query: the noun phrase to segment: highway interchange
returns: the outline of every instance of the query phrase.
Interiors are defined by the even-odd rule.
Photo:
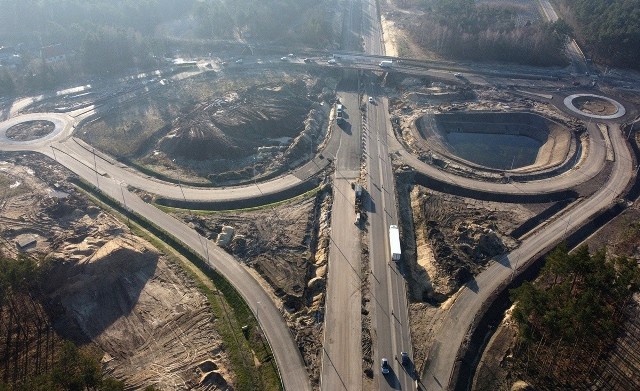
[[[294,172],[263,183],[218,189],[178,186],[146,176],[97,151],[73,137],[74,126],[93,113],[86,112],[73,116],[68,113],[48,113],[17,115],[0,124],[0,149],[7,151],[34,151],[47,155],[131,210],[171,234],[205,259],[235,286],[256,314],[273,350],[286,390],[307,390],[311,388],[301,355],[278,309],[254,278],[231,256],[186,225],[128,191],[128,186],[171,199],[204,202],[233,202],[281,192],[305,182],[323,170],[334,168],[334,197],[321,383],[324,390],[363,389],[361,337],[361,286],[363,277],[360,262],[361,244],[357,239],[359,232],[353,222],[355,214],[351,183],[361,176],[362,162],[368,194],[367,210],[369,222],[367,236],[371,274],[369,281],[373,307],[372,315],[374,384],[376,389],[414,389],[417,384],[427,390],[450,389],[454,385],[459,356],[478,317],[499,290],[538,257],[619,199],[634,175],[634,161],[619,127],[629,116],[588,121],[589,153],[578,167],[553,178],[523,183],[495,183],[457,176],[423,162],[407,151],[396,138],[389,119],[388,101],[367,70],[381,71],[376,65],[384,54],[381,31],[375,1],[367,0],[360,9],[363,13],[360,33],[363,37],[366,55],[357,61],[346,61],[336,65],[358,70],[345,70],[345,77],[352,82],[337,94],[349,112],[349,133],[334,126],[322,154]],[[461,291],[446,315],[419,379],[414,372],[423,363],[413,363],[415,367],[404,368],[395,358],[402,351],[411,351],[405,282],[398,264],[389,261],[388,225],[399,223],[392,163],[392,157],[427,176],[455,186],[489,193],[534,195],[565,190],[594,178],[603,169],[606,152],[603,137],[596,127],[596,121],[609,124],[609,136],[615,157],[611,172],[603,188],[533,233],[514,251],[496,260]],[[55,124],[57,130],[43,138],[26,142],[17,142],[6,137],[6,130],[18,122],[47,119]],[[481,71],[477,75],[469,68],[464,71],[470,83],[518,84],[522,89],[536,85],[527,73],[521,80],[513,72],[507,77]],[[393,71],[453,79],[452,72],[431,66],[403,68],[400,62]],[[558,102],[555,96],[553,102],[558,108],[585,121],[590,119]],[[380,357],[390,358],[391,374],[384,376],[380,374]],[[563,85],[555,76],[544,82],[554,86]],[[368,96],[374,97],[373,104],[366,101]]]

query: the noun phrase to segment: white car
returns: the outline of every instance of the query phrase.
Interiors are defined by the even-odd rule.
[[[462,78],[463,75],[460,73],[454,73],[454,76],[460,78]]]
[[[335,59],[330,59],[326,62],[329,64],[333,65],[337,63]]]
[[[382,374],[388,374],[390,370],[389,367],[388,361],[386,358],[382,358],[381,363],[381,370]]]
[[[280,60],[281,61],[286,62],[284,61],[288,61],[288,58],[286,57],[281,57]]]
[[[374,98],[370,96],[368,99],[369,103],[374,103]]]

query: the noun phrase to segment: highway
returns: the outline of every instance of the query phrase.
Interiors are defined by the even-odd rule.
[[[566,48],[566,52],[568,55],[574,68],[574,72],[579,75],[584,75],[585,73],[589,74],[589,67],[586,61],[584,54],[575,40],[576,39],[570,39],[567,43]],[[548,0],[538,0],[543,15],[547,20],[547,21],[552,23],[558,21],[559,17],[551,4]]]
[[[389,118],[388,99],[382,95],[376,81],[372,78],[365,80],[363,101],[367,101],[366,106],[366,125],[365,146],[368,197],[369,235],[369,255],[371,271],[370,284],[372,311],[374,382],[378,390],[413,390],[413,364],[405,367],[399,362],[400,352],[412,353],[405,280],[399,267],[403,262],[396,263],[390,260],[389,236],[388,231],[389,225],[398,225],[397,204],[393,171],[388,145],[389,140],[395,140]],[[384,54],[381,24],[375,0],[365,0],[362,7],[363,17],[363,36],[366,54],[379,55]],[[388,359],[390,370],[389,374],[382,374],[380,363],[383,357]],[[374,102],[368,102],[368,97],[372,97]]]
[[[338,97],[345,108],[347,122],[340,126],[334,123],[332,130],[340,135],[340,145],[334,160],[336,165],[333,180],[333,202],[331,214],[331,227],[326,296],[324,337],[321,378],[321,390],[362,390],[361,307],[361,283],[362,277],[360,235],[359,227],[355,225],[355,194],[351,184],[357,180],[360,175],[360,158],[361,120],[356,82],[352,92],[339,92]]]
[[[534,195],[564,190],[593,178],[602,170],[606,153],[604,141],[594,122],[588,123],[589,141],[586,153],[577,168],[551,179],[522,183],[492,183],[456,176],[421,161],[406,151],[395,137],[389,119],[388,103],[373,78],[363,80],[362,88],[357,92],[347,89],[339,94],[349,113],[349,127],[333,127],[322,157],[318,156],[294,172],[263,183],[214,189],[194,188],[161,181],[145,176],[71,137],[77,119],[64,114],[45,113],[19,117],[0,124],[0,150],[33,150],[51,157],[111,197],[173,235],[203,257],[235,286],[254,311],[270,343],[286,390],[311,390],[308,376],[300,353],[278,309],[254,278],[232,257],[183,223],[148,204],[126,189],[130,186],[171,199],[193,201],[238,201],[276,193],[296,186],[334,164],[334,196],[321,381],[323,390],[362,390],[362,352],[360,344],[361,304],[360,244],[356,239],[359,233],[354,223],[353,194],[350,183],[360,175],[360,158],[364,153],[368,199],[368,232],[372,313],[374,382],[377,389],[414,389],[413,366],[404,367],[394,358],[402,351],[411,351],[405,280],[402,275],[402,261],[397,264],[389,260],[388,225],[398,223],[391,155],[431,178],[463,188],[493,193]],[[570,232],[585,224],[594,214],[610,205],[621,193],[633,174],[632,159],[616,122],[608,121],[615,158],[612,171],[605,186],[592,196],[577,203],[570,211],[554,220],[524,241],[519,248],[497,260],[463,289],[447,313],[429,354],[421,380],[427,390],[449,389],[459,351],[483,307],[503,285],[539,254],[551,248]],[[367,55],[383,56],[382,36],[375,0],[351,0],[348,12],[361,12],[361,33]],[[3,136],[7,127],[26,118],[31,120],[46,119],[55,122],[57,131],[44,138],[25,143],[16,143]],[[448,71],[394,66],[394,71],[453,78]],[[466,75],[471,83],[508,82],[507,77],[486,72],[483,76]],[[380,370],[381,357],[389,358],[391,373],[383,377]],[[556,81],[531,79],[528,83],[533,87],[546,83],[557,86]],[[356,66],[363,70],[382,71],[374,62]],[[364,106],[364,117],[360,117],[360,105]],[[369,95],[374,97],[374,103],[366,102]],[[28,100],[22,100],[19,106],[28,105]],[[350,14],[350,20],[358,20],[356,15]]]

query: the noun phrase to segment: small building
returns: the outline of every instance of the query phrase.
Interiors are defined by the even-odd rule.
[[[14,48],[8,47],[0,46],[0,66],[16,67],[22,65],[22,57],[18,54]]]
[[[67,52],[65,48],[64,48],[62,44],[56,44],[47,46],[41,48],[41,56],[44,62],[48,64],[57,63],[65,60],[67,56]]]
[[[20,251],[24,251],[31,247],[35,247],[35,246],[37,242],[37,238],[35,235],[29,234],[25,234],[23,235],[19,235],[16,239],[16,244],[18,248]]]

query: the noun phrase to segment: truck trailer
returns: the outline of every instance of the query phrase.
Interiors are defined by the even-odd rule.
[[[389,238],[391,258],[394,261],[399,261],[401,257],[401,253],[399,233],[398,227],[395,225],[390,225],[389,230]]]

